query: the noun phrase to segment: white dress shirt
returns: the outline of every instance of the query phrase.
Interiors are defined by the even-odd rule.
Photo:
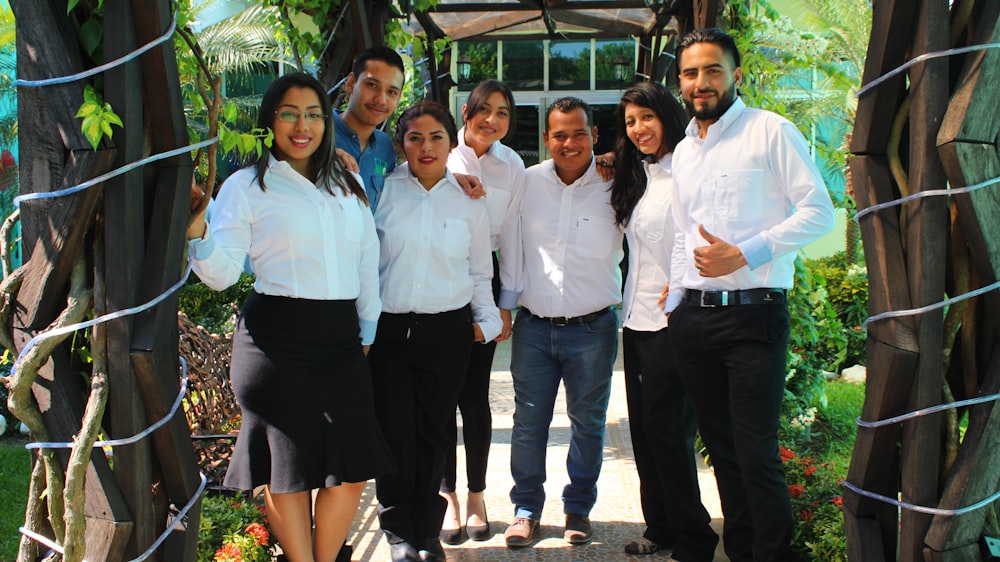
[[[473,319],[480,327],[487,343],[500,334],[501,322],[492,294],[492,263],[489,232],[489,220],[485,202],[468,197],[450,172],[429,191],[410,173],[408,164],[403,164],[388,176],[374,218],[381,245],[379,273],[383,311],[391,313],[418,313],[431,314],[455,310],[471,303]]]
[[[553,160],[547,160],[527,169],[525,185],[520,207],[520,227],[512,238],[515,248],[501,247],[501,269],[509,269],[512,273],[509,283],[502,275],[500,306],[509,310],[519,304],[540,317],[577,317],[598,311],[621,302],[622,230],[615,224],[615,215],[610,203],[610,181],[601,180],[593,160],[585,174],[568,186],[557,176]],[[506,266],[503,261],[519,254],[519,263]]]
[[[490,222],[491,247],[494,251],[500,249],[500,237],[503,232],[512,232],[517,222],[517,201],[524,184],[525,168],[522,158],[512,149],[498,142],[493,142],[482,157],[477,157],[474,149],[465,144],[465,127],[458,132],[459,145],[450,152],[447,166],[451,172],[477,176],[482,183],[486,194],[485,199]]]
[[[628,271],[625,282],[623,305],[623,326],[633,330],[653,332],[667,327],[666,317],[658,301],[669,280],[669,268],[674,239],[674,220],[670,210],[675,187],[670,170],[672,155],[668,153],[657,162],[643,162],[647,178],[646,190],[636,205],[625,228],[625,234],[628,244]]]
[[[692,120],[673,154],[672,167],[677,187],[673,211],[678,230],[671,265],[671,282],[666,311],[671,312],[683,297],[684,289],[721,290],[764,288],[791,288],[793,284],[795,251],[830,231],[834,224],[833,207],[822,176],[811,158],[805,139],[792,123],[774,113],[748,107],[738,98],[724,115],[709,127],[705,139],[699,139],[697,122]],[[712,235],[740,248],[749,265],[718,278],[701,277],[694,265],[693,249],[709,244],[698,232],[699,223]]]
[[[231,175],[223,184],[214,205],[212,220],[204,238],[192,240],[190,246],[193,258],[193,269],[205,284],[216,290],[223,290],[238,281],[247,258],[255,275],[254,290],[260,294],[318,300],[355,300],[361,327],[362,343],[369,344],[373,341],[381,304],[377,289],[379,245],[371,213],[363,202],[353,195],[346,196],[335,186],[333,194],[313,183],[294,170],[285,162],[272,158],[265,176],[266,191],[262,191],[253,167],[244,168]]]

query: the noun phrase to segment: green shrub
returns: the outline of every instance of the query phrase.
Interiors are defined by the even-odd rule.
[[[837,562],[847,560],[843,522],[841,482],[846,479],[857,431],[855,419],[860,414],[864,399],[864,386],[831,381],[825,385],[825,404],[814,404],[807,407],[797,416],[783,416],[779,438],[782,460],[791,497],[794,521],[792,547],[796,560],[809,561],[820,560]]]
[[[194,277],[178,291],[178,309],[185,313],[191,321],[206,328],[209,332],[217,334],[231,334],[235,327],[235,320],[241,307],[253,290],[253,277],[245,273],[236,284],[222,291],[216,291],[205,285]]]
[[[267,525],[267,520],[264,508],[251,498],[239,493],[234,496],[212,493],[203,497],[197,552],[197,562],[229,561],[256,562],[271,562],[274,548]]]
[[[845,252],[840,252],[831,256],[814,260],[806,260],[805,265],[816,275],[824,279],[828,298],[844,328],[844,332],[847,338],[847,351],[842,366],[846,367],[858,364],[865,365],[867,333],[862,326],[868,315],[868,281],[867,270],[863,263],[849,263]]]

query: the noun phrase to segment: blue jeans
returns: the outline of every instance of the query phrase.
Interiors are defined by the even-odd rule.
[[[612,372],[618,345],[618,319],[616,311],[612,310],[592,322],[582,325],[556,326],[521,311],[516,318],[512,347],[511,369],[515,394],[515,409],[511,442],[511,471],[514,484],[509,496],[515,507],[515,516],[540,520],[545,500],[546,452],[550,425],[560,380],[564,383],[571,428],[570,446],[566,464],[570,483],[563,488],[564,513],[589,515],[598,495],[596,486],[602,465],[606,415],[610,392]]]

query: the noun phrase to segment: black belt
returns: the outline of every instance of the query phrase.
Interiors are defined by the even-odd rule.
[[[524,312],[534,317],[547,322],[554,326],[567,326],[572,324],[579,325],[587,324],[598,319],[611,310],[608,306],[598,311],[584,315],[575,317],[542,317],[533,313],[525,307],[520,307]]]
[[[719,307],[739,305],[770,304],[783,304],[786,300],[787,289],[765,288],[735,290],[723,291],[703,291],[691,289],[686,290],[684,299],[687,303],[702,307]]]

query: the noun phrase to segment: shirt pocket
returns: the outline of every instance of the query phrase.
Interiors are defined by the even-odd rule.
[[[444,252],[447,258],[454,260],[463,259],[468,257],[470,252],[471,236],[470,230],[467,224],[464,220],[452,218],[446,218],[444,221],[444,228],[442,240]]]
[[[726,217],[738,221],[742,218],[750,218],[757,217],[762,210],[764,194],[763,184],[764,180],[764,171],[760,169],[747,169],[743,170],[732,170],[719,173],[718,182],[720,208]]]
[[[655,213],[649,213],[644,215],[636,225],[637,232],[649,242],[653,243],[660,242],[664,237],[666,226],[668,209],[664,206]]]
[[[577,219],[574,251],[579,255],[589,258],[605,258],[612,252],[615,229],[614,222],[609,218],[582,215]]]

